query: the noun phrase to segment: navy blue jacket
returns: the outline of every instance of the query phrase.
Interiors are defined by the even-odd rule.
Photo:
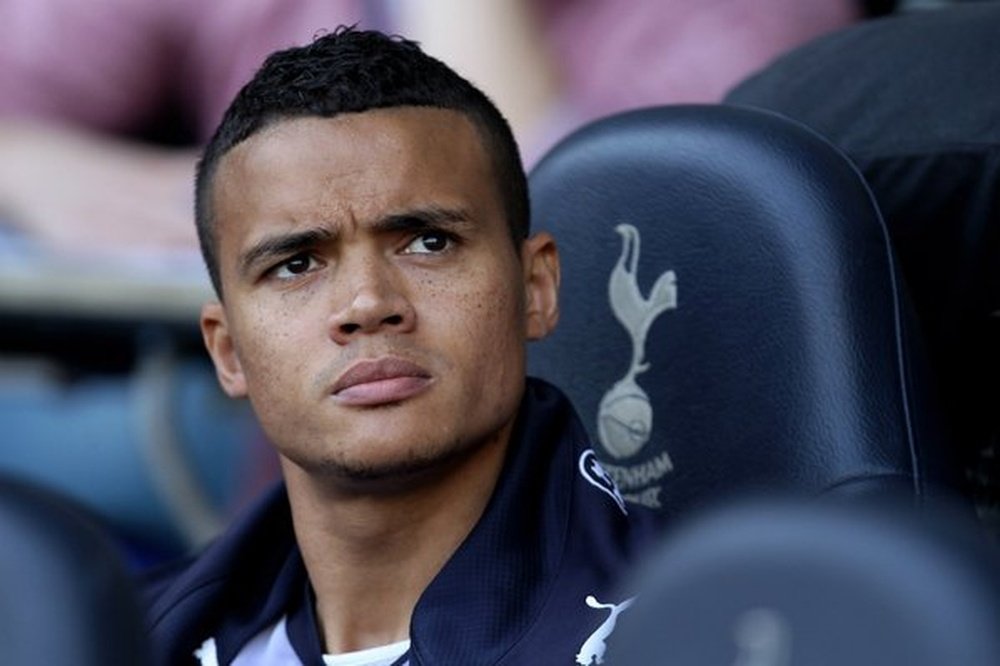
[[[530,379],[496,491],[474,529],[421,596],[410,623],[411,649],[398,664],[423,665],[515,665],[601,664],[605,640],[628,603],[619,583],[641,552],[657,535],[654,515],[641,507],[624,504],[614,485],[596,462],[586,432],[563,393],[543,382]],[[158,664],[193,664],[192,654],[208,637],[215,637],[220,664],[228,664],[250,639],[287,615],[288,638],[304,665],[322,666],[321,643],[313,616],[312,593],[292,531],[288,500],[280,486],[180,573],[150,586],[150,619]]]

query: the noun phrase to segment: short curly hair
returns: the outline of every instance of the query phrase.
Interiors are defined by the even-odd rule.
[[[238,92],[204,151],[197,167],[195,195],[195,217],[203,257],[216,294],[221,298],[223,293],[218,262],[212,203],[213,180],[221,158],[233,147],[265,128],[284,119],[309,116],[332,117],[339,114],[405,106],[432,107],[458,111],[466,115],[478,129],[491,160],[513,240],[517,242],[527,237],[530,227],[527,182],[519,152],[508,122],[485,94],[440,61],[422,52],[418,44],[397,36],[343,26],[305,46],[278,51],[269,56],[251,80]]]

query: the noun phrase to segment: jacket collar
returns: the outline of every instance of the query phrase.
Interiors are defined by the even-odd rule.
[[[432,664],[494,664],[527,629],[540,612],[561,564],[566,545],[575,474],[574,451],[586,446],[587,438],[566,398],[554,388],[537,380],[529,382],[507,458],[495,491],[477,525],[422,596],[415,610],[411,631],[413,662]]]
[[[555,388],[538,380],[529,379],[505,463],[496,489],[477,525],[423,594],[416,607],[411,625],[411,664],[496,664],[536,621],[546,603],[565,557],[576,488],[581,481],[577,464],[590,442],[567,399]],[[152,607],[153,635],[158,644],[170,643],[174,650],[157,650],[167,663],[181,663],[211,632],[216,638],[220,663],[228,663],[248,640],[287,614],[310,613],[305,571],[294,540],[285,488],[278,487],[176,580]],[[315,622],[293,625],[307,626],[307,635],[292,636],[297,651],[308,665],[319,652]],[[594,493],[613,520],[619,507]],[[315,642],[315,647],[301,646],[303,641]]]

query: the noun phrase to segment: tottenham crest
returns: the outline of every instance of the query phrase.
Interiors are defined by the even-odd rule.
[[[647,334],[654,321],[666,311],[677,308],[677,283],[674,271],[668,270],[659,275],[648,294],[644,296],[638,284],[637,272],[640,255],[640,232],[631,224],[619,224],[614,229],[622,238],[621,254],[610,275],[608,290],[611,311],[630,336],[632,349],[628,370],[604,395],[598,407],[597,424],[598,439],[610,458],[624,464],[604,465],[629,500],[655,507],[659,506],[659,487],[655,483],[673,468],[669,455],[665,450],[652,459],[637,465],[626,464],[649,442],[653,427],[654,412],[648,396],[636,379],[651,368],[645,356]]]

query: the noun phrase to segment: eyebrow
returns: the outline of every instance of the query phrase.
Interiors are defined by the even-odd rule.
[[[240,274],[247,275],[251,273],[254,266],[263,260],[273,257],[282,257],[296,254],[332,238],[334,234],[330,230],[323,228],[313,228],[295,232],[266,237],[255,243],[240,256],[239,263]]]
[[[374,232],[379,233],[406,231],[417,231],[444,227],[448,228],[471,227],[473,223],[470,215],[462,209],[454,209],[435,206],[430,206],[388,215],[377,221],[372,228]]]
[[[278,234],[262,238],[241,254],[238,262],[240,273],[249,276],[257,264],[270,258],[287,257],[313,248],[317,245],[335,239],[338,233],[325,227],[316,227],[295,232]],[[375,222],[371,227],[372,233],[417,232],[424,230],[442,228],[457,229],[474,225],[471,216],[463,210],[434,206],[430,206],[386,215]]]

